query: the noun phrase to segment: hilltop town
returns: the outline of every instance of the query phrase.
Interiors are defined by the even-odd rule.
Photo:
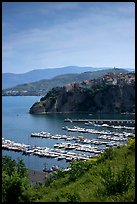
[[[63,74],[50,79],[45,79],[31,83],[27,83],[18,85],[14,87],[5,89],[2,90],[2,95],[5,96],[43,96],[49,91],[53,88],[58,86],[59,87],[65,86],[67,84],[68,89],[69,89],[74,86],[72,85],[78,86],[78,84],[76,85],[76,83],[81,83],[79,85],[82,87],[88,87],[92,84],[98,83],[102,78],[108,75],[108,82],[106,82],[106,80],[103,82],[106,83],[111,83],[111,81],[110,77],[108,73],[111,73],[112,76],[113,72],[116,76],[119,73],[129,73],[126,69],[114,68],[112,69],[102,70],[96,71],[90,72],[92,71],[85,72],[78,74],[74,74],[72,73],[63,75]],[[95,80],[98,79],[98,81]],[[44,79],[44,74],[43,77]]]
[[[85,80],[81,82],[77,83],[73,83],[65,85],[66,91],[68,91],[74,88],[87,88],[87,89],[92,87],[96,85],[118,85],[120,86],[126,84],[130,85],[134,85],[135,83],[135,74],[133,73],[126,73],[128,74],[122,73],[117,73],[119,74],[113,73],[109,73],[105,75],[105,76],[97,78],[98,79],[89,80]]]
[[[104,76],[97,79],[91,80],[86,80],[79,83],[74,83],[68,84],[62,87],[57,87],[50,90],[45,96],[41,98],[40,102],[36,102],[30,109],[30,113],[40,114],[43,113],[67,113],[65,112],[74,113],[117,113],[130,112],[134,112],[135,104],[135,73],[129,73],[125,74],[121,73],[117,74],[112,73],[108,73],[108,74]]]

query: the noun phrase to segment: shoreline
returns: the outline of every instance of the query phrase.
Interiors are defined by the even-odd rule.
[[[46,177],[47,179],[50,175],[51,174],[47,172],[39,171],[30,169],[26,169],[28,170],[28,178],[31,185],[44,184],[46,180]]]
[[[133,112],[129,113],[131,112],[124,113],[120,112],[122,113],[114,113],[116,112],[112,113],[108,112],[110,113],[99,113],[101,112],[97,113],[95,113],[91,112],[93,113],[89,112],[68,112],[70,111],[66,112],[41,112],[31,113],[28,111],[29,114],[36,115],[41,115],[56,114],[63,114],[61,115],[66,114],[71,114],[69,115],[73,114],[71,115],[76,114],[83,114],[84,115],[85,114],[94,115],[98,114],[97,115],[109,114],[113,114],[128,115],[135,115],[135,113]]]

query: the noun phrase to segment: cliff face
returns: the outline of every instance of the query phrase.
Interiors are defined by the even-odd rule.
[[[72,84],[62,87],[58,87],[54,88],[50,91],[49,91],[45,97],[41,98],[40,102],[35,103],[30,109],[30,113],[34,114],[47,113],[51,112],[52,113],[57,113],[61,112],[63,113],[67,112],[76,113],[115,113],[130,112],[134,112],[135,106],[135,85],[132,81],[132,83],[112,84],[101,83],[97,81],[93,81],[95,82],[91,84],[86,81],[86,87],[78,83],[76,84]],[[87,85],[88,83],[88,87],[87,89]]]

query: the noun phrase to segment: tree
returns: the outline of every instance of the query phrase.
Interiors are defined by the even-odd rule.
[[[5,202],[14,203],[21,202],[25,201],[24,202],[30,201],[31,199],[28,193],[29,191],[29,187],[27,175],[27,169],[26,169],[24,164],[23,161],[18,159],[18,161],[12,160],[11,157],[5,156],[3,156],[2,159],[2,201]]]

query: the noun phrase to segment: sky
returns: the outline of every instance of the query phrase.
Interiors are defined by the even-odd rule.
[[[2,2],[2,73],[24,73],[36,69],[55,68],[67,66],[79,66],[104,67],[135,68],[135,6],[134,2]]]

